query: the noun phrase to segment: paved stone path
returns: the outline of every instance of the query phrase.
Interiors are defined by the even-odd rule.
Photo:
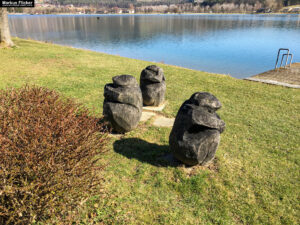
[[[156,116],[156,113],[152,112],[144,111],[142,113],[141,120],[140,121],[144,122],[148,120],[154,116]]]
[[[251,77],[245,79],[247,80],[260,82],[283,86],[293,88],[300,88],[300,63],[294,63],[290,66],[292,67],[283,68],[279,68],[275,70],[271,70]]]
[[[161,116],[157,116],[154,121],[153,124],[154,126],[161,127],[172,127],[174,123],[175,119],[176,118],[168,118]]]
[[[156,107],[152,107],[148,106],[147,107],[143,107],[142,118],[141,116],[141,121],[144,122],[154,117],[153,125],[159,127],[172,127],[174,123],[175,118],[168,118],[161,115],[158,115],[157,112],[159,112],[163,110],[166,105],[166,102],[165,102],[161,105]]]

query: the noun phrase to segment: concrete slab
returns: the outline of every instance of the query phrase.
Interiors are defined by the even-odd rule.
[[[291,88],[300,88],[300,85],[290,84],[282,82],[275,81],[273,80],[269,80],[254,78],[247,78],[244,80],[247,80],[259,82],[265,83],[269,84],[278,85]]]
[[[175,119],[176,118],[168,118],[161,116],[157,116],[154,121],[153,124],[154,126],[161,127],[172,127],[174,123]]]
[[[290,66],[285,67],[287,68],[279,68],[264,72],[260,74],[246,78],[246,80],[261,82],[269,84],[279,85],[291,88],[300,88],[300,63],[294,63]]]
[[[143,111],[162,111],[165,107],[167,103],[168,102],[165,102],[163,103],[159,106],[145,106],[143,107]]]
[[[153,112],[143,111],[142,113],[141,120],[140,121],[144,122],[150,119],[152,117],[157,115]]]

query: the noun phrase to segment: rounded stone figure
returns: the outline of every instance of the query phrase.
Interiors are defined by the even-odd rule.
[[[192,166],[197,164],[204,165],[210,162],[214,157],[220,141],[220,133],[224,132],[225,126],[224,121],[220,119],[216,112],[221,106],[221,104],[217,98],[211,94],[206,92],[197,92],[192,95],[189,100],[185,101],[180,108],[176,117],[169,139],[170,148],[177,159],[188,165]]]
[[[115,131],[120,133],[124,133],[129,131],[135,128],[140,120],[142,113],[142,94],[140,89],[136,80],[133,76],[129,75],[122,75],[113,77],[113,83],[106,84],[104,88],[104,95],[103,114],[105,119],[109,121]]]
[[[143,104],[146,106],[158,106],[164,102],[165,93],[166,87],[164,74],[162,69],[161,68],[154,65],[152,65],[147,67],[141,72],[140,83],[143,99]]]

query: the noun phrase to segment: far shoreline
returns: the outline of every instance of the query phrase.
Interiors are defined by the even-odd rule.
[[[126,16],[145,15],[143,16],[152,15],[167,15],[165,16],[172,15],[179,15],[177,16],[184,15],[300,15],[300,13],[136,13],[132,14],[126,13],[115,14],[117,13],[95,14],[75,13],[59,13],[43,14],[39,14],[19,13],[8,13],[8,15],[17,15],[40,16],[55,15],[59,15],[86,16]]]

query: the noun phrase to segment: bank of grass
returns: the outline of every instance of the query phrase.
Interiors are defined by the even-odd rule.
[[[170,128],[159,128],[151,126],[150,122],[140,123],[137,129],[124,135],[121,139],[117,137],[113,138],[109,146],[110,150],[102,160],[107,166],[105,172],[105,190],[99,190],[99,195],[91,197],[87,210],[82,212],[83,223],[88,216],[97,223],[138,224],[300,224],[299,192],[300,188],[299,164],[300,160],[300,94],[299,90],[235,79],[228,76],[212,74],[161,64],[157,64],[164,69],[167,82],[167,90],[166,97],[168,104],[163,113],[166,117],[174,117],[183,101],[196,91],[207,91],[217,96],[224,106],[218,113],[226,123],[226,130],[223,134],[214,162],[209,168],[198,167],[194,168],[175,167],[162,157],[169,152],[168,141]],[[19,47],[10,49],[0,49],[0,88],[19,87],[25,84],[36,84],[57,90],[65,95],[75,98],[101,115],[104,85],[110,81],[113,76],[121,74],[131,74],[138,79],[142,69],[152,63],[105,54],[19,39],[13,39]]]

